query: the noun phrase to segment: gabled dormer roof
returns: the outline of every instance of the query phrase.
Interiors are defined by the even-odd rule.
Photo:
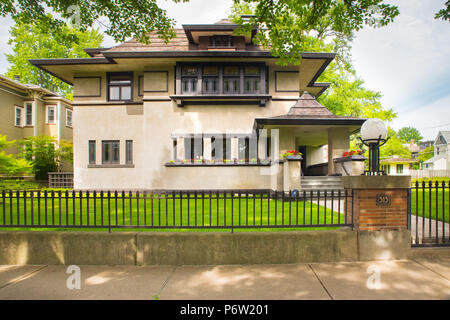
[[[435,140],[434,145],[446,145],[450,143],[450,131],[439,131],[439,132]]]

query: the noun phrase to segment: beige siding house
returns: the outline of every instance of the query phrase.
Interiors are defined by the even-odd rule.
[[[60,140],[72,141],[73,128],[72,127],[72,102],[46,89],[35,85],[23,84],[18,81],[10,79],[0,75],[0,134],[6,135],[8,140],[17,140],[32,136],[43,135],[53,136]],[[63,164],[63,171],[72,171],[72,164]],[[15,148],[10,148],[7,152],[16,153]]]
[[[228,21],[209,25],[185,25],[177,31],[177,36],[167,45],[153,34],[149,46],[132,40],[112,48],[86,49],[91,58],[75,59],[38,59],[30,62],[74,86],[74,121],[77,125],[74,129],[74,181],[76,189],[267,189],[277,190],[299,188],[302,175],[341,175],[343,167],[338,160],[349,147],[349,135],[359,131],[364,119],[335,116],[315,100],[330,84],[315,81],[336,55],[329,53],[303,53],[301,66],[280,66],[270,53],[251,43],[257,29],[247,36],[237,36],[232,33],[238,27]],[[289,149],[303,152],[303,160],[287,161],[280,156]]]

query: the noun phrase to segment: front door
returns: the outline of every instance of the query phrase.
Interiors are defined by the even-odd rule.
[[[307,166],[306,159],[306,146],[299,146],[298,148],[298,152],[302,153],[302,156],[303,160],[301,162],[301,169],[302,175],[305,175]]]

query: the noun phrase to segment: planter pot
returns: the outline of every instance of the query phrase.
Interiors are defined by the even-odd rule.
[[[365,156],[361,155],[355,155],[351,156],[338,158],[336,158],[332,161],[336,162],[340,162],[355,161],[365,161],[367,158]]]
[[[298,161],[303,160],[302,156],[300,155],[290,155],[292,156],[287,156],[285,159],[289,161]]]

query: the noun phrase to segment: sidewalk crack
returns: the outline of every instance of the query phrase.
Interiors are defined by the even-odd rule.
[[[436,274],[445,279],[449,281],[450,281],[450,279],[449,279],[445,276],[438,272],[425,265],[421,263],[415,259],[410,259],[413,261],[425,268]]]
[[[159,298],[160,295],[163,290],[166,286],[172,276],[177,268],[177,266],[174,266],[174,267],[169,275],[162,285],[158,292],[156,294],[157,297]]]
[[[0,289],[2,289],[8,286],[16,283],[21,281],[38,272],[44,269],[45,268],[47,268],[47,266],[42,266],[41,268],[34,270],[23,275],[18,278],[12,280],[5,284],[6,285],[0,286]]]
[[[327,294],[331,300],[335,300],[334,299],[321,280],[318,276],[317,274],[310,264],[308,264],[308,265],[321,285],[324,290]]]

